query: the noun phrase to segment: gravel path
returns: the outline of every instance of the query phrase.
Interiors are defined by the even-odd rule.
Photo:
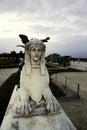
[[[80,84],[80,94],[81,98],[79,99],[75,99],[59,100],[59,101],[62,106],[64,110],[68,116],[70,118],[77,129],[78,130],[87,130],[87,72],[69,72],[65,73],[61,73],[57,74],[57,81],[61,80],[60,81],[62,84],[62,80],[66,78],[63,78],[67,76],[67,78],[69,78],[72,82],[72,84],[78,83]],[[73,85],[71,85],[73,90],[74,88],[75,90],[75,85],[73,88]]]
[[[4,82],[10,75],[18,70],[17,68],[10,68],[6,69],[0,69],[0,87]]]

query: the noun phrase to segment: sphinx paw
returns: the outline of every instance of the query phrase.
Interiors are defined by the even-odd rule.
[[[30,106],[29,102],[19,102],[18,104],[17,102],[13,108],[13,110],[16,114],[21,115],[28,115],[32,110],[31,106]]]
[[[50,112],[55,112],[59,110],[59,108],[57,100],[52,96],[51,98],[47,98],[46,102],[47,106],[47,111]]]

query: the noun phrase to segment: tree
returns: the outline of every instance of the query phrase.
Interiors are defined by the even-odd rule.
[[[54,54],[49,54],[51,55],[47,56],[47,61],[49,62],[58,63],[58,58],[61,56],[59,54],[53,53]]]

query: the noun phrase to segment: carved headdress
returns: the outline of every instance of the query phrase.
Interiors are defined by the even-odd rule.
[[[32,47],[37,46],[41,47],[42,51],[42,54],[40,62],[41,71],[41,75],[45,75],[45,51],[46,47],[44,43],[43,45],[44,42],[49,42],[47,41],[51,38],[48,37],[44,39],[38,40],[40,39],[33,38],[29,40],[28,41],[28,37],[24,35],[20,34],[19,36],[21,39],[24,45],[18,45],[18,46],[26,48],[25,49],[25,62],[26,72],[29,76],[30,75],[32,71],[31,60],[30,55],[30,51]]]

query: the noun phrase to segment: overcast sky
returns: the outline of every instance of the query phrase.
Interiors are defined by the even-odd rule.
[[[18,44],[22,44],[22,43],[18,35],[23,34],[27,35],[29,39],[33,38],[37,38],[41,39],[46,37],[48,36],[50,37],[50,41],[46,44],[47,48],[46,51],[46,55],[53,53],[57,53],[61,55],[69,55],[75,57],[86,57],[87,59],[87,0],[0,0],[0,53],[5,52],[9,52],[13,50],[18,51],[16,52],[23,50],[22,48],[17,48],[16,45]]]

